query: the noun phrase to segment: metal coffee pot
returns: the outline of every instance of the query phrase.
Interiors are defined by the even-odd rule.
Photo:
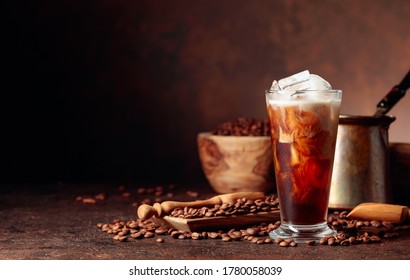
[[[388,130],[391,123],[395,120],[395,116],[385,115],[405,94],[405,92],[410,86],[410,70],[401,83],[393,88],[379,103],[375,115],[371,116],[357,116],[341,115],[339,122],[330,194],[329,201],[329,207],[333,208],[350,209],[363,202],[375,202],[390,203],[392,196],[390,182],[389,142],[388,137]]]

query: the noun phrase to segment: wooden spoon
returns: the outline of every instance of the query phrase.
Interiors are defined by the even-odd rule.
[[[199,200],[188,202],[169,201],[165,201],[160,204],[156,203],[152,206],[145,204],[142,205],[138,208],[137,213],[138,217],[142,220],[146,220],[153,216],[157,217],[161,217],[170,213],[176,208],[181,208],[188,207],[197,208],[209,206],[220,205],[224,203],[236,203],[236,200],[243,198],[253,200],[266,198],[264,192],[237,192],[233,193],[215,196],[206,200]]]
[[[388,221],[394,223],[399,223],[397,224],[403,223],[406,219],[410,219],[410,209],[405,206],[389,204],[368,202],[370,203],[362,203],[358,205],[349,213],[347,217],[352,218],[366,220],[373,220]]]

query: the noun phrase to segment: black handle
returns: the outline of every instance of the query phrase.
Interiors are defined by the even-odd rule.
[[[383,115],[390,111],[395,104],[405,95],[406,91],[410,86],[410,71],[409,71],[402,81],[397,85],[393,87],[390,91],[377,105],[377,109],[375,115]]]

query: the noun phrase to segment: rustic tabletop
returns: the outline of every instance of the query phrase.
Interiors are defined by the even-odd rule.
[[[410,259],[410,230],[401,230],[398,237],[386,239],[382,238],[381,242],[346,246],[332,246],[299,244],[295,247],[283,248],[274,243],[270,244],[257,244],[247,241],[238,241],[224,242],[220,239],[175,239],[167,234],[150,238],[134,239],[129,237],[124,243],[113,239],[113,235],[103,231],[96,226],[100,224],[113,224],[114,220],[128,221],[136,219],[136,206],[143,201],[153,203],[157,200],[180,200],[184,201],[207,198],[216,194],[207,186],[192,186],[166,185],[157,189],[153,186],[146,186],[90,185],[60,184],[51,185],[3,185],[0,189],[0,259],[25,260],[86,260],[181,259],[284,259],[346,260],[393,259]],[[157,242],[158,237],[162,238],[164,242]]]

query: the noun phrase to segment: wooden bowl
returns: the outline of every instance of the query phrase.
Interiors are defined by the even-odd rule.
[[[218,193],[228,193],[242,191],[257,191],[268,192],[273,191],[275,185],[274,180],[274,173],[271,140],[269,136],[228,136],[214,135],[210,133],[199,133],[197,137],[199,156],[203,170],[208,181],[214,190]]]

